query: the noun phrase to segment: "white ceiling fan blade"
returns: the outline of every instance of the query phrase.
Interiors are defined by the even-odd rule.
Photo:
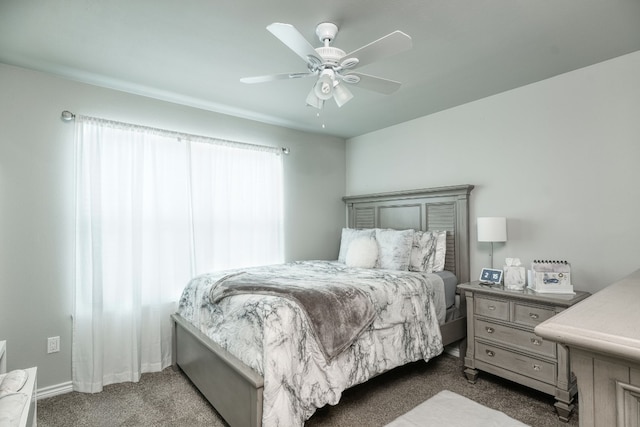
[[[390,94],[396,91],[400,88],[401,84],[400,82],[382,78],[360,73],[350,73],[346,75],[354,75],[360,78],[360,80],[356,85],[357,87],[377,92],[384,94]]]
[[[358,49],[348,54],[339,61],[342,63],[353,58],[357,58],[358,62],[357,66],[360,67],[368,64],[383,58],[388,57],[409,49],[413,46],[411,37],[401,31],[397,30],[389,34]]]
[[[289,24],[279,23],[274,23],[267,26],[267,29],[283,43],[304,60],[305,62],[313,64],[321,64],[322,60],[313,47],[302,35],[295,27]]]
[[[316,74],[318,73],[309,72],[305,73],[288,73],[268,75],[248,77],[241,78],[240,80],[242,83],[251,84],[257,83],[268,82],[278,80],[291,79],[309,77],[318,75]]]

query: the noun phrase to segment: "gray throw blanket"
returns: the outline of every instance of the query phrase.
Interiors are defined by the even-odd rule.
[[[212,287],[210,293],[211,302],[216,303],[226,297],[242,294],[263,294],[284,297],[297,302],[306,315],[319,346],[328,361],[339,354],[353,343],[365,328],[374,321],[375,312],[372,302],[364,292],[350,285],[338,284],[317,278],[312,281],[308,278],[302,279],[279,277],[241,272],[227,275],[218,280]]]

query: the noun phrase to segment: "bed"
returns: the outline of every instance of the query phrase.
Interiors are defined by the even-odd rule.
[[[466,331],[465,309],[457,304],[449,304],[445,317],[437,320],[429,305],[405,298],[397,304],[410,305],[412,311],[420,312],[426,323],[432,323],[433,332],[424,333],[425,326],[400,326],[402,333],[432,337],[419,343],[401,346],[398,355],[382,348],[376,333],[368,328],[338,352],[330,352],[309,337],[313,328],[298,327],[295,338],[288,337],[282,349],[265,352],[257,365],[251,351],[261,352],[262,348],[253,349],[248,343],[279,340],[278,328],[271,325],[262,332],[238,338],[239,344],[225,340],[217,329],[212,333],[200,323],[191,324],[198,311],[218,310],[217,305],[207,304],[205,308],[193,307],[181,300],[181,313],[172,314],[174,327],[173,360],[231,426],[255,426],[264,425],[302,425],[315,407],[337,403],[343,390],[399,365],[416,359],[416,353],[426,360],[442,351],[443,346],[465,339]],[[431,294],[446,277],[454,275],[458,282],[469,281],[469,244],[468,201],[473,185],[458,186],[360,196],[345,196],[349,229],[446,231],[446,253],[443,274],[437,279],[430,275],[390,274],[397,285],[412,290],[427,286]],[[326,273],[352,278],[353,286],[358,291],[374,287],[353,276],[353,272],[336,262],[295,262],[294,268],[302,270],[305,277],[321,280]],[[291,315],[277,315],[278,321],[284,324],[305,323],[294,315],[300,309],[289,299],[263,294],[260,304],[262,311],[278,306]],[[254,305],[255,295],[238,295],[220,300],[219,305],[228,304],[224,317],[239,324],[247,321],[247,313],[230,304],[240,301],[245,305]],[[194,281],[214,283],[207,291],[239,278],[239,285],[252,285],[246,281],[252,275],[228,273],[223,277],[212,275]],[[297,351],[305,354],[303,376],[296,369]],[[275,267],[269,267],[263,273],[276,277],[282,273]],[[375,355],[378,364],[374,367],[363,361],[370,354]],[[376,306],[371,325],[376,325],[381,308]],[[383,274],[385,270],[370,271],[365,275],[374,276]],[[344,371],[341,379],[339,367],[343,364],[353,367]],[[282,383],[275,388],[273,378],[282,377]],[[298,390],[308,390],[311,394],[298,397]],[[194,284],[193,291],[183,293],[198,296]],[[291,418],[287,418],[289,412],[280,408],[291,408]],[[317,345],[325,351],[315,351]],[[217,338],[210,339],[205,332]],[[373,344],[365,344],[373,340],[378,340]]]

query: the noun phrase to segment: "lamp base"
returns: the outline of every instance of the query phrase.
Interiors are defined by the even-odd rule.
[[[490,261],[491,267],[493,270],[494,266],[494,249],[493,242],[490,242],[491,244]]]

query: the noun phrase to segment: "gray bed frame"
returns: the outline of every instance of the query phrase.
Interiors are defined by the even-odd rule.
[[[456,274],[460,283],[469,281],[469,198],[473,185],[456,186],[358,196],[347,196],[343,198],[347,207],[347,222],[350,228],[382,228],[432,230],[447,230],[447,248],[445,269]],[[264,378],[183,319],[178,313],[171,317],[173,322],[173,365],[183,371],[223,418],[232,426],[261,426]],[[464,355],[466,332],[466,317],[459,317],[440,326],[444,345],[462,340],[460,354]],[[466,313],[463,306],[461,313]]]

